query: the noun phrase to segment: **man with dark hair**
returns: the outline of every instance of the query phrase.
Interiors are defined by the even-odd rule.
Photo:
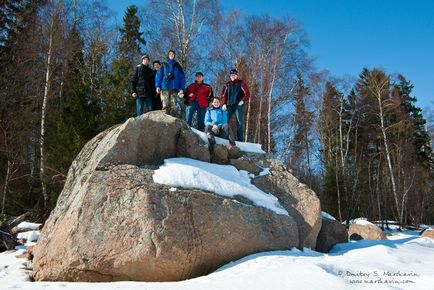
[[[160,70],[161,66],[161,64],[159,60],[155,60],[152,65],[153,69],[152,83],[154,87],[153,94],[153,110],[161,110],[162,108],[162,103],[160,94],[155,92],[155,79],[156,73]]]
[[[145,103],[147,112],[148,112],[153,110],[152,99],[152,95],[155,90],[154,85],[152,81],[153,73],[152,69],[149,66],[149,56],[144,54],[141,58],[141,64],[137,65],[132,81],[132,87],[131,94],[135,101],[136,112],[136,116],[142,115],[144,111],[144,107]]]
[[[177,96],[182,95],[185,85],[185,78],[183,70],[179,63],[175,59],[175,53],[173,50],[169,50],[168,55],[168,60],[162,64],[160,70],[156,73],[155,84],[156,89],[157,93],[161,93],[162,106],[162,110],[166,113],[179,118],[179,112],[177,112]]]
[[[198,128],[200,131],[204,131],[204,120],[207,108],[210,102],[213,97],[213,91],[210,85],[203,82],[204,77],[202,72],[197,72],[195,75],[195,82],[191,84],[187,87],[185,91],[187,108],[186,109],[186,122],[191,127],[194,114],[197,112]]]
[[[244,104],[248,102],[250,95],[249,89],[245,82],[239,79],[238,78],[238,71],[235,69],[231,69],[230,74],[230,80],[223,86],[222,95],[223,110],[227,110],[228,116],[228,124],[230,121],[233,113],[235,113],[237,124],[237,141],[243,141],[243,110]]]

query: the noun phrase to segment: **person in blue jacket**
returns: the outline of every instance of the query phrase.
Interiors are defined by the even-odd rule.
[[[232,133],[228,124],[227,116],[227,112],[222,110],[221,105],[220,98],[216,97],[213,97],[212,102],[210,107],[207,111],[205,117],[205,132],[207,136],[209,142],[212,147],[215,143],[215,136],[222,138],[229,139],[229,144],[234,147],[235,141]]]
[[[176,117],[177,116],[179,117],[177,110],[177,95],[183,96],[183,92],[185,85],[185,78],[183,70],[181,66],[175,59],[175,53],[173,50],[169,50],[168,55],[168,60],[162,64],[155,77],[155,82],[156,92],[160,94],[162,102],[162,109],[165,113]]]

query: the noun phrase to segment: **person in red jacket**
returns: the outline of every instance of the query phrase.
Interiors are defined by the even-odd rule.
[[[237,124],[237,141],[243,141],[243,109],[244,105],[249,101],[250,95],[249,89],[246,83],[238,78],[238,72],[235,68],[230,71],[230,80],[223,87],[221,97],[222,95],[222,109],[227,110],[228,114],[228,123],[230,123],[231,118],[234,112],[235,113]]]
[[[186,113],[186,121],[189,126],[192,126],[192,122],[195,112],[197,112],[198,128],[200,131],[204,131],[204,121],[207,108],[209,104],[213,97],[213,91],[210,85],[203,82],[204,77],[202,72],[197,72],[195,75],[195,82],[189,85],[185,90],[186,106],[187,104]]]

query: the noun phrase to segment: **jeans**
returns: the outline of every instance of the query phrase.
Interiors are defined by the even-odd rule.
[[[149,112],[153,110],[152,102],[152,98],[149,96],[137,96],[135,100],[136,110],[136,116],[142,115],[144,112],[144,107],[146,103],[146,106],[147,112]]]
[[[231,130],[228,124],[226,123],[219,129],[219,133],[217,134],[216,134],[212,131],[212,127],[214,126],[208,125],[207,125],[205,129],[205,133],[210,134],[211,136],[212,141],[209,143],[215,143],[214,136],[220,137],[221,138],[228,139],[230,144],[235,145],[235,141]]]
[[[243,141],[243,106],[239,106],[238,105],[234,106],[227,106],[227,110],[228,122],[230,125],[231,116],[232,118],[233,113],[235,113],[237,124],[237,141]]]
[[[199,105],[197,100],[195,100],[186,107],[186,121],[189,126],[192,126],[193,117],[195,112],[197,112],[198,128],[198,130],[203,131],[205,126],[204,121],[206,113],[206,109],[201,108]]]

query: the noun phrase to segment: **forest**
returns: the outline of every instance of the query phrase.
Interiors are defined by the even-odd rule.
[[[264,151],[274,154],[290,168],[294,175],[316,192],[322,203],[322,209],[343,222],[359,217],[381,222],[392,220],[404,225],[434,224],[434,158],[432,146],[434,132],[433,116],[418,107],[413,84],[404,74],[391,74],[380,67],[363,68],[357,76],[335,77],[331,71],[316,69],[314,58],[308,54],[309,42],[308,35],[299,20],[291,16],[249,15],[237,10],[225,11],[216,0],[189,0],[143,1],[143,6],[130,6],[122,12],[123,18],[119,26],[104,0],[2,0],[0,6],[0,195],[1,216],[29,213],[39,220],[53,208],[62,189],[71,163],[86,143],[100,132],[134,116],[134,102],[129,93],[132,72],[145,52],[154,60],[164,61],[168,50],[173,48],[189,83],[193,82],[195,72],[203,71],[206,82],[212,85],[216,95],[220,95],[223,84],[228,81],[230,68],[238,68],[239,76],[250,86],[251,98],[245,111],[245,141],[261,144]]]

